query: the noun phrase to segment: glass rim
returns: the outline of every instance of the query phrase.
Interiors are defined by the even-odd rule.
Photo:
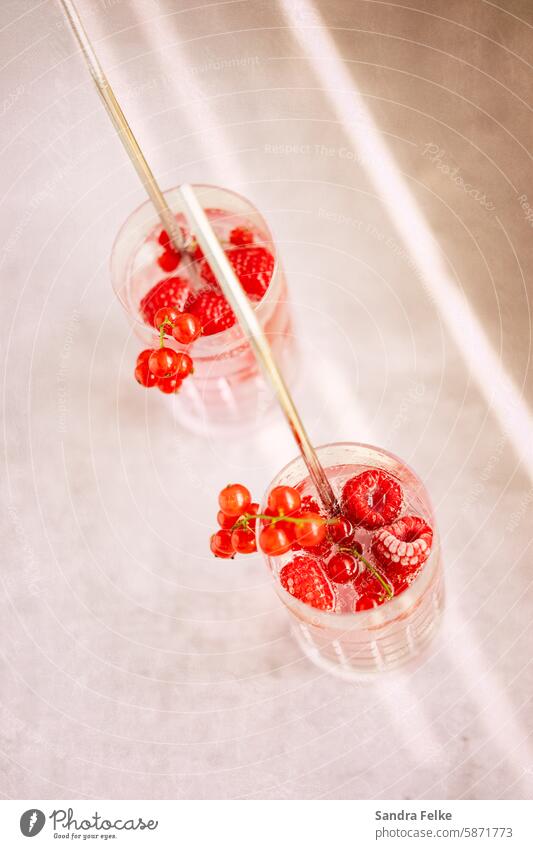
[[[367,610],[339,613],[321,610],[305,603],[290,594],[273,575],[266,555],[262,555],[267,564],[275,591],[289,611],[306,624],[331,628],[345,632],[356,629],[377,629],[388,624],[410,611],[428,588],[433,580],[440,557],[440,540],[434,517],[433,509],[425,486],[411,466],[396,454],[368,443],[352,442],[336,442],[319,445],[315,449],[319,455],[322,450],[330,448],[354,448],[369,449],[399,463],[409,471],[420,484],[427,502],[432,522],[433,534],[433,543],[430,555],[417,577],[403,592],[375,608]],[[273,487],[279,485],[288,471],[299,462],[304,463],[303,458],[298,455],[286,464],[267,487],[266,496]],[[258,522],[257,539],[261,531]],[[264,495],[260,506],[264,505]]]
[[[134,209],[123,222],[116,234],[111,249],[108,266],[114,293],[117,299],[133,323],[133,328],[137,326],[145,331],[153,330],[156,334],[155,328],[152,328],[137,315],[133,313],[130,305],[125,302],[115,284],[115,276],[113,266],[113,261],[119,241],[125,232],[131,219],[145,208],[151,206],[151,200],[147,198]],[[230,348],[237,343],[242,344],[247,338],[237,320],[233,326],[221,332],[200,338],[195,343],[195,351],[197,356],[210,353],[210,348],[215,347],[215,338],[217,345],[221,344],[223,348]],[[270,239],[270,243],[273,247],[274,265],[271,278],[272,283],[279,273],[280,262],[277,249],[269,226],[261,213],[249,199],[232,189],[208,183],[194,183],[192,189],[207,189],[223,192],[237,198],[245,204],[252,208],[259,217]],[[254,312],[258,313],[269,301],[270,283],[261,300],[251,302]],[[178,191],[179,185],[166,189],[162,192],[165,197],[170,193]],[[178,268],[175,275],[168,273],[167,277],[178,276]],[[157,220],[157,213],[154,208],[154,215]]]

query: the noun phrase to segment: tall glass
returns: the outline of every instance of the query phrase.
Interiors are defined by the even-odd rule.
[[[191,351],[194,361],[194,374],[185,380],[177,396],[167,396],[174,404],[175,415],[181,424],[196,432],[232,432],[261,422],[274,403],[271,392],[263,380],[253,353],[239,326],[235,325],[228,329],[196,340]],[[198,278],[198,262],[182,262],[175,271],[165,274],[156,263],[162,249],[158,241],[161,226],[151,203],[146,201],[126,220],[115,241],[111,259],[111,275],[114,289],[144,347],[158,346],[159,334],[145,322],[139,307],[141,300],[162,278],[175,276],[189,280],[196,289],[206,284]],[[260,238],[260,244],[266,247],[274,256],[274,266],[269,286],[261,300],[255,304],[256,313],[266,334],[282,372],[290,380],[293,373],[295,356],[286,282],[279,258],[268,227],[261,215],[249,201],[234,192],[216,186],[196,185],[195,189],[204,209],[210,211],[214,226],[219,234],[240,226],[250,227]],[[179,192],[176,187],[165,192],[165,197],[180,224],[186,225]],[[169,336],[165,344],[178,350],[182,347]]]
[[[433,542],[430,555],[411,585],[392,599],[369,610],[338,612],[322,611],[300,601],[284,589],[279,580],[279,571],[295,554],[266,558],[274,579],[275,590],[289,613],[294,634],[303,651],[313,663],[335,675],[349,680],[370,679],[382,672],[398,668],[417,656],[427,647],[437,630],[444,604],[443,572],[438,536],[428,495],[421,481],[411,469],[397,457],[373,446],[355,443],[340,443],[319,447],[318,454],[338,497],[347,479],[369,468],[381,469],[396,479],[402,487],[410,512],[422,516],[433,528]],[[302,488],[304,494],[313,492],[303,460],[298,458],[287,465],[272,482],[266,494],[275,486],[284,485]],[[266,497],[261,512],[266,509]]]

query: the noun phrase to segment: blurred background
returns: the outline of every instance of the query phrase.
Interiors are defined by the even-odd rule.
[[[447,610],[441,633],[419,668],[362,687],[323,675],[300,655],[260,556],[218,562],[207,553],[219,489],[230,480],[243,480],[258,496],[295,451],[282,417],[244,438],[196,436],[174,423],[168,398],[141,390],[131,376],[138,345],[110,286],[109,258],[116,232],[145,196],[100,103],[56,1],[8,0],[1,5],[0,260],[4,303],[2,370],[4,433],[1,596],[0,794],[18,798],[530,798],[533,790],[531,625],[533,482],[531,331],[533,192],[533,7],[525,0],[412,0],[408,6],[395,0],[228,0],[218,3],[171,0],[79,0],[78,5],[105,69],[163,187],[186,180],[226,185],[253,200],[273,231],[287,272],[300,357],[296,397],[315,443],[354,439],[377,444],[404,457],[428,484],[442,535],[447,579]]]

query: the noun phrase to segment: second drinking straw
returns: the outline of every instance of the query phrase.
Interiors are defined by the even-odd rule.
[[[323,506],[330,516],[337,512],[336,498],[314,448],[309,439],[289,391],[273,357],[269,344],[252,307],[222,247],[192,189],[189,185],[183,185],[180,190],[187,216],[197,239],[222,290],[249,341],[264,374],[274,391],[292,432]],[[77,40],[94,82],[115,128],[132,163],[146,190],[175,249],[180,252],[185,248],[184,240],[175,217],[169,207],[160,188],[132,131],[102,68],[72,0],[60,0],[64,12]]]
[[[224,294],[248,339],[265,377],[273,389],[285,416],[317,490],[320,499],[329,515],[336,513],[336,499],[324,470],[310,441],[283,377],[274,359],[270,346],[253,308],[237,277],[235,272],[191,186],[183,183],[179,189],[184,209],[194,236],[197,240]]]
[[[65,15],[74,33],[92,77],[110,118],[138,175],[142,182],[176,251],[181,252],[185,248],[183,236],[174,215],[169,207],[150,167],[132,131],[110,84],[103,70],[75,6],[72,0],[60,0]]]

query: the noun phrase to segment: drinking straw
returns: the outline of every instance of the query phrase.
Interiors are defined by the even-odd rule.
[[[192,187],[187,184],[182,184],[179,189],[184,209],[192,230],[227,300],[230,304],[242,328],[245,332],[266,379],[270,384],[275,393],[324,506],[330,515],[336,511],[336,499],[316,452],[310,441],[287,386],[273,356],[271,348],[254,310],[238,279],[236,274]]]
[[[243,331],[249,339],[251,346],[264,374],[274,391],[316,488],[319,498],[329,515],[338,512],[336,498],[315,450],[310,441],[286,384],[273,356],[270,346],[256,315],[212,227],[191,186],[184,183],[179,189],[187,217],[202,250],[224,294],[232,308]],[[115,128],[133,165],[145,188],[175,249],[181,252],[186,247],[184,237],[144,156],[102,68],[72,0],[60,0],[62,7],[77,40],[94,82]]]
[[[185,247],[184,238],[174,215],[170,209],[149,165],[103,70],[75,6],[72,0],[59,0],[77,40],[94,82],[119,137],[151,200],[175,250],[183,251]]]

